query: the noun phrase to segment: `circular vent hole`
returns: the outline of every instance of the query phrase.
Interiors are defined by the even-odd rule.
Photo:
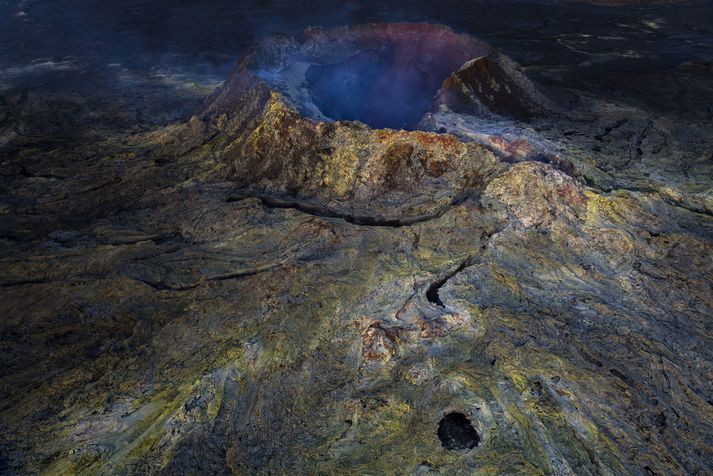
[[[406,52],[388,46],[363,51],[341,62],[330,64],[316,64],[311,66],[306,73],[308,88],[315,104],[324,115],[334,120],[357,120],[375,128],[385,128],[415,130],[422,116],[431,109],[433,97],[452,70],[453,64],[446,60],[439,64],[437,55],[418,54],[418,49]]]
[[[444,416],[440,421],[437,434],[439,439],[444,447],[449,450],[458,450],[471,449],[478,445],[480,437],[468,418],[463,413],[453,412]]]

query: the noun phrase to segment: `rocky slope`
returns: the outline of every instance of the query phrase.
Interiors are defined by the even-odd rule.
[[[242,58],[225,84],[206,99],[191,119],[138,132],[103,127],[91,108],[70,110],[53,130],[52,98],[21,95],[4,99],[1,290],[2,334],[0,471],[11,474],[705,474],[713,471],[713,345],[713,210],[710,126],[702,116],[663,113],[562,88],[541,93],[516,63],[477,39],[424,23],[309,30],[299,37],[270,37]],[[696,85],[704,72],[688,72],[682,77]]]

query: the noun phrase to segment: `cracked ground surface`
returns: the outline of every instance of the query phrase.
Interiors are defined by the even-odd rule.
[[[23,72],[4,70],[0,110],[2,188],[0,192],[0,474],[709,474],[713,457],[713,247],[711,65],[698,53],[688,56],[659,37],[662,54],[671,64],[629,70],[620,59],[607,61],[610,50],[565,33],[552,44],[543,39],[560,27],[532,20],[532,42],[505,35],[503,50],[527,51],[526,72],[565,113],[516,123],[491,120],[477,122],[478,133],[498,132],[508,141],[524,138],[539,151],[558,153],[569,165],[536,157],[505,157],[492,141],[466,135],[475,128],[470,118],[436,113],[428,127],[445,128],[469,145],[457,147],[457,163],[488,171],[474,181],[451,179],[454,188],[431,202],[405,200],[443,182],[423,182],[442,169],[399,148],[372,146],[425,175],[375,170],[399,195],[374,195],[373,206],[347,206],[314,185],[315,168],[283,167],[306,184],[301,194],[282,194],[279,179],[246,176],[229,151],[239,132],[194,112],[214,88],[213,78],[120,71],[77,61]],[[476,447],[448,450],[438,437],[439,421],[452,412],[465,415],[478,436]],[[643,11],[615,10],[634,18],[665,18],[672,6]],[[629,45],[643,56],[652,48],[632,26]],[[589,9],[557,13],[584,24]],[[354,178],[337,176],[331,191]],[[691,30],[681,28],[680,36],[700,41]],[[704,29],[707,10],[695,10]]]

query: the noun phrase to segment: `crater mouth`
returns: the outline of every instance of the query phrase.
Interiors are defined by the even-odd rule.
[[[312,65],[305,74],[310,94],[315,104],[324,115],[335,120],[356,120],[378,129],[384,128],[414,130],[425,113],[431,109],[434,96],[451,71],[449,64],[444,64],[434,57],[419,60],[415,54],[410,59],[415,61],[404,60],[393,46],[389,45],[381,48],[367,50],[338,63],[322,65]]]
[[[257,75],[290,100],[303,116],[318,120],[359,121],[375,129],[393,129],[416,130],[423,116],[433,109],[436,96],[444,81],[469,60],[491,53],[493,49],[487,44],[468,35],[459,34],[444,26],[421,23],[397,23],[359,25],[326,30],[317,28],[306,31],[299,42],[262,52],[259,64],[253,65]]]

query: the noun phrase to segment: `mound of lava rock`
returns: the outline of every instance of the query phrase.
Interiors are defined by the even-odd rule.
[[[272,37],[257,45],[239,62],[226,84],[206,100],[199,116],[218,130],[217,148],[231,168],[231,178],[245,185],[245,193],[277,204],[319,209],[325,214],[344,217],[355,222],[395,224],[414,223],[437,215],[466,197],[481,190],[489,177],[503,169],[497,155],[523,157],[537,152],[523,139],[510,141],[500,133],[462,134],[463,117],[485,121],[528,119],[548,109],[549,105],[522,73],[518,65],[482,41],[441,26],[426,24],[370,24],[329,30],[310,28],[300,37]]]

